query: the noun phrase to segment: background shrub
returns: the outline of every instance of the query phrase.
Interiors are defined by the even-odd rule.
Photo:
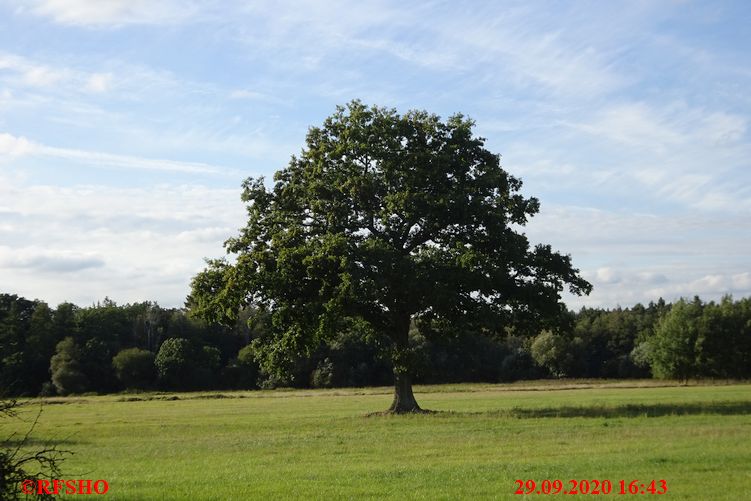
[[[152,386],[156,377],[155,356],[151,351],[138,348],[129,348],[121,351],[113,358],[112,365],[118,380],[124,388],[146,389]]]

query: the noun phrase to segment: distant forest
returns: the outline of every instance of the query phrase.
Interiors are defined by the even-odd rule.
[[[152,302],[119,305],[108,299],[87,308],[64,302],[53,309],[43,301],[25,299],[11,294],[0,294],[0,389],[11,395],[44,396],[141,390],[196,390],[272,388],[284,386],[317,388],[390,385],[394,376],[382,339],[357,332],[357,322],[330,342],[323,343],[309,356],[300,358],[285,378],[264,373],[256,363],[255,350],[268,334],[268,315],[255,311],[244,311],[233,328],[209,324],[192,316],[188,309],[164,308]],[[706,378],[739,379],[751,377],[751,298],[705,302],[697,298],[669,304],[663,301],[617,309],[584,308],[569,314],[567,325],[559,331],[519,332],[510,326],[489,335],[448,330],[429,342],[414,327],[409,337],[418,359],[422,361],[415,376],[415,383],[495,382],[554,377],[587,378],[658,378],[673,379]]]

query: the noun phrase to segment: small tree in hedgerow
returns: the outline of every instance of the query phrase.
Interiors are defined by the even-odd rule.
[[[196,381],[195,374],[198,367],[198,356],[197,351],[189,340],[182,338],[169,338],[163,342],[154,360],[160,384],[165,387],[171,389],[185,389],[193,387]]]
[[[209,260],[207,268],[194,277],[188,302],[193,312],[209,320],[231,323],[242,307],[252,306],[272,313],[272,334],[253,341],[264,372],[282,371],[356,318],[388,342],[396,385],[390,412],[420,412],[412,390],[413,354],[409,344],[410,323],[414,321],[426,337],[437,331],[434,326],[458,325],[491,335],[510,325],[523,325],[535,329],[555,327],[565,315],[561,295],[566,285],[573,295],[588,294],[592,286],[580,277],[569,256],[559,254],[546,245],[532,247],[520,229],[539,209],[538,200],[520,195],[521,181],[501,169],[500,156],[484,149],[484,139],[473,136],[473,121],[457,114],[445,121],[424,111],[398,112],[353,101],[326,119],[321,127],[310,127],[303,152],[275,175],[273,189],[266,189],[262,178],[245,180],[242,200],[247,204],[248,224],[224,245],[231,259]]]
[[[112,364],[117,378],[125,389],[145,389],[152,385],[156,377],[155,356],[152,352],[138,348],[127,348],[119,352],[112,360]]]

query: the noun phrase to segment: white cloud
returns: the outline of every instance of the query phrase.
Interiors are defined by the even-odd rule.
[[[52,94],[90,92],[99,93],[109,90],[114,76],[108,72],[89,72],[55,64],[47,64],[14,54],[0,52],[0,70],[6,70],[6,75],[0,75],[0,82],[4,81],[20,89],[31,89],[39,91],[45,91]]]
[[[642,101],[606,105],[589,116],[582,117],[579,122],[566,124],[573,130],[591,136],[586,146],[609,155],[608,161],[619,173],[610,182],[609,189],[620,189],[630,180],[649,190],[653,197],[679,203],[686,206],[707,211],[745,212],[751,209],[748,184],[731,180],[745,179],[751,146],[745,139],[747,131],[747,118],[740,114],[708,110],[702,107],[690,107],[680,101],[657,104],[647,104]]]
[[[110,87],[112,83],[113,75],[110,73],[95,73],[90,76],[87,82],[86,87],[90,91],[99,93],[106,92]]]
[[[608,284],[616,284],[622,281],[619,271],[614,269],[610,267],[603,267],[597,269],[594,277],[596,281],[601,283]]]
[[[198,9],[196,3],[191,1],[163,0],[156,1],[146,0],[35,0],[31,2],[30,11],[35,14],[51,18],[55,22],[62,24],[96,27],[105,26],[118,26],[130,24],[171,24],[181,22],[195,15]]]
[[[716,299],[727,292],[741,296],[751,294],[751,275],[746,271],[751,250],[751,241],[745,235],[751,234],[751,219],[742,215],[718,214],[713,216],[638,214],[569,206],[543,206],[542,211],[528,224],[527,233],[531,241],[550,243],[555,249],[572,255],[573,263],[594,286],[591,296],[582,298],[566,296],[568,304],[573,307],[584,305],[598,306],[629,305],[638,302],[645,303],[660,297],[670,301],[682,296],[700,295],[706,299]]]
[[[369,61],[379,67],[390,57],[405,63],[406,67],[465,76],[470,74],[470,87],[479,79],[499,92],[510,87],[563,96],[593,97],[618,89],[631,79],[617,72],[608,61],[610,54],[601,52],[589,42],[578,36],[578,30],[574,25],[567,30],[548,28],[545,16],[535,15],[535,9],[516,6],[493,9],[483,6],[470,9],[448,7],[454,4],[409,4],[380,1],[367,1],[354,4],[338,1],[323,2],[255,2],[242,8],[244,16],[239,19],[253,18],[253,29],[236,28],[237,38],[245,42],[253,53],[274,54],[273,63],[297,73],[302,69],[315,72],[326,64],[326,75],[334,70],[341,85],[341,79],[362,73],[362,67],[344,71],[343,66],[352,61]],[[563,25],[569,20],[555,19]]]
[[[33,67],[24,72],[23,78],[24,82],[30,85],[40,87],[48,87],[56,84],[65,78],[65,74],[45,67]]]
[[[751,272],[745,272],[743,273],[735,274],[730,277],[733,288],[740,290],[751,290]]]
[[[185,162],[162,159],[154,159],[92,151],[42,146],[37,149],[38,154],[51,157],[72,160],[95,166],[111,167],[129,169],[157,170],[197,174],[219,174],[237,177],[237,173],[221,167],[195,162]]]
[[[186,162],[163,159],[155,159],[68,148],[61,148],[44,145],[30,141],[24,137],[17,137],[3,132],[0,136],[0,157],[4,155],[14,157],[25,155],[41,156],[74,161],[96,167],[103,167],[127,169],[152,170],[196,174],[208,174],[229,176],[239,178],[240,174],[234,170],[218,166],[195,162]]]
[[[663,116],[659,115],[649,106],[643,103],[625,103],[605,107],[596,114],[591,121],[574,126],[588,133],[604,137],[629,146],[643,147],[647,146],[652,150],[663,152],[685,142],[686,138]]]
[[[98,255],[91,253],[78,253],[66,251],[49,251],[42,248],[26,247],[18,248],[0,247],[0,268],[18,268],[39,273],[61,273],[74,272],[92,268],[99,268],[105,266],[105,261]]]
[[[648,290],[647,293],[653,296],[657,295],[673,299],[680,297],[692,297],[697,295],[705,299],[718,299],[727,294],[743,297],[751,295],[751,277],[748,272],[743,273],[714,273],[669,284],[665,286]]]
[[[509,57],[514,69],[511,73],[524,75],[529,79],[557,93],[565,95],[585,95],[590,97],[594,94],[600,94],[612,91],[623,85],[625,80],[606,65],[599,54],[591,47],[577,47],[564,40],[560,33],[550,33],[538,38],[517,37],[514,41],[514,45],[510,49]]]
[[[636,275],[636,279],[640,282],[644,284],[661,284],[665,283],[669,280],[665,275],[661,273],[651,272],[638,272]]]
[[[33,149],[34,149],[33,144],[24,137],[17,137],[7,133],[0,133],[0,160],[4,157],[16,157],[26,155],[32,153]]]
[[[225,227],[205,227],[183,231],[177,234],[175,238],[178,241],[185,243],[197,243],[216,242],[226,238],[235,232],[236,228],[224,226]]]
[[[0,198],[5,208],[0,207],[1,219],[13,228],[3,235],[3,244],[0,248],[0,281],[5,291],[43,299],[53,303],[69,300],[86,305],[107,295],[120,302],[155,299],[168,306],[181,306],[188,291],[190,278],[203,267],[203,258],[223,256],[222,244],[229,236],[235,236],[245,217],[239,189],[216,189],[197,186],[179,186],[161,185],[148,188],[116,188],[104,186],[77,186],[66,188],[51,186],[26,186],[3,183],[0,187]]]
[[[751,296],[751,280],[748,273],[735,273],[699,264],[691,268],[669,266],[654,266],[659,272],[652,271],[646,272],[632,266],[626,266],[618,270],[618,280],[603,280],[601,269],[594,271],[583,270],[583,276],[595,286],[590,297],[574,297],[569,294],[565,298],[569,307],[591,306],[612,307],[616,305],[629,306],[638,303],[644,304],[661,298],[671,302],[683,297],[699,296],[705,300],[717,300],[723,296],[729,294],[739,297]],[[702,270],[711,270],[710,274],[702,274]]]
[[[450,50],[446,47],[442,48],[435,45],[422,45],[415,46],[401,42],[385,39],[355,39],[354,43],[358,46],[368,49],[382,51],[411,64],[439,71],[456,71],[460,69],[466,69],[469,65],[469,61],[460,57],[459,52]],[[444,40],[440,45],[446,44]]]
[[[25,58],[12,54],[0,52],[0,70],[5,70],[17,76],[23,84],[33,87],[50,87],[70,78],[70,71],[63,68],[55,68],[33,62]]]
[[[607,105],[599,110],[587,121],[572,126],[590,134],[604,137],[629,146],[648,149],[653,152],[661,153],[672,152],[686,145],[701,144],[710,147],[731,144],[738,141],[744,136],[747,126],[747,119],[740,115],[689,107],[679,102],[652,105],[641,102],[626,102],[618,104]]]

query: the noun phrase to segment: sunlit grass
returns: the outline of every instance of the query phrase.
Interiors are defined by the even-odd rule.
[[[111,484],[107,499],[137,500],[142,499],[525,499],[515,494],[515,479],[595,479],[617,481],[666,479],[671,499],[745,499],[751,482],[751,384],[679,386],[649,381],[564,381],[497,385],[455,385],[418,387],[415,392],[422,407],[442,412],[426,415],[394,416],[368,415],[389,406],[389,388],[330,390],[117,395],[49,399],[34,435],[37,440],[57,440],[76,454],[63,465],[68,478],[106,479]],[[31,417],[38,407],[31,405],[26,414]],[[24,422],[11,425],[20,431]],[[3,437],[11,431],[6,423]],[[533,494],[527,498],[548,498]]]

